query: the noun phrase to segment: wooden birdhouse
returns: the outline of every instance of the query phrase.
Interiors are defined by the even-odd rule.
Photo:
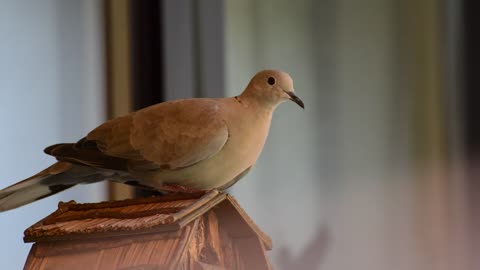
[[[103,270],[114,269],[124,270],[197,269],[241,269],[250,270],[271,269],[265,250],[270,250],[272,245],[271,239],[257,227],[231,195],[215,191],[203,193],[145,198],[120,201],[80,204],[74,202],[60,203],[58,210],[32,226],[25,231],[24,242],[35,242],[27,259],[24,269],[29,270],[47,269],[52,270],[99,269]]]

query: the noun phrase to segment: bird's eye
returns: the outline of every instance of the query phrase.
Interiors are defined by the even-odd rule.
[[[274,85],[276,81],[274,77],[269,77],[267,80],[268,84],[270,85]]]

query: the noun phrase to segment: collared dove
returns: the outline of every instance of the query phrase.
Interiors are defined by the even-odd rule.
[[[274,70],[264,70],[255,75],[241,95],[229,98],[195,98],[163,102],[108,121],[93,130],[76,143],[65,143],[53,145],[45,149],[45,153],[56,157],[58,162],[35,175],[0,191],[0,212],[12,209],[54,194],[78,184],[91,183],[105,180],[109,180],[160,191],[186,191],[216,189],[226,189],[244,176],[257,161],[268,135],[272,114],[276,107],[285,100],[292,100],[304,109],[304,104],[295,94],[291,77],[285,72]]]

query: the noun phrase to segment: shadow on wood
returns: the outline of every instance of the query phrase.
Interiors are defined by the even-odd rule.
[[[78,204],[74,202],[60,203],[58,210],[32,226],[25,231],[24,242],[35,242],[27,259],[24,269],[33,270],[47,269],[51,270],[62,269],[102,269],[143,270],[178,269],[271,269],[266,253],[272,246],[271,239],[259,229],[238,204],[232,196],[215,190],[207,193],[188,194],[86,204]]]

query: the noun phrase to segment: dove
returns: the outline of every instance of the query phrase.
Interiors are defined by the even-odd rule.
[[[76,143],[62,143],[47,147],[44,152],[56,158],[57,162],[44,170],[22,181],[0,190],[0,211],[10,210],[54,194],[79,184],[85,184],[108,180],[163,192],[189,192],[214,189],[224,190],[233,185],[255,165],[268,136],[273,112],[279,104],[290,99],[304,109],[304,103],[295,93],[292,79],[286,72],[275,70],[265,70],[259,72],[254,76],[240,95],[228,98],[194,98],[162,102],[108,121],[95,128]]]

